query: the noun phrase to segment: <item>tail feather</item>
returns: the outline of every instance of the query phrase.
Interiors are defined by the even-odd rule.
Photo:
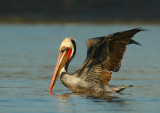
[[[122,91],[126,88],[131,87],[133,87],[133,85],[110,85],[111,89],[112,88],[118,93]]]

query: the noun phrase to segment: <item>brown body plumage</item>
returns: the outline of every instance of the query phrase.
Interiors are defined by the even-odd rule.
[[[82,93],[97,93],[101,94],[106,93],[114,93],[119,92],[121,91],[127,87],[131,87],[133,85],[123,85],[117,86],[109,85],[112,76],[112,72],[116,72],[119,70],[124,53],[128,44],[135,44],[140,45],[139,43],[131,39],[137,32],[142,31],[142,29],[137,28],[126,31],[120,32],[118,32],[107,36],[88,39],[86,43],[87,47],[87,57],[80,69],[78,70],[73,74],[69,75],[67,72],[67,70],[69,63],[74,56],[76,51],[76,47],[75,42],[74,40],[70,38],[66,38],[62,43],[60,47],[60,54],[57,63],[53,76],[50,88],[50,92],[59,74],[61,75],[61,80],[64,85],[68,88],[75,92]]]

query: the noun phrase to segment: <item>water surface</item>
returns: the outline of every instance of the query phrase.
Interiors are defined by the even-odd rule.
[[[124,113],[128,112],[135,113],[142,113],[151,112],[158,113],[160,110],[160,61],[160,37],[159,33],[160,29],[160,25],[114,25],[78,24],[28,24],[0,24],[0,95],[0,112],[5,113],[33,113],[41,112],[50,113],[83,113],[81,112],[92,113],[96,112],[101,113],[117,113],[115,112]],[[113,74],[113,78],[110,84],[117,84],[121,85],[126,84],[131,84],[135,87],[127,89],[120,94],[114,95],[109,94],[106,98],[98,98],[89,96],[74,94],[61,83],[59,78],[53,90],[54,95],[50,95],[48,91],[54,67],[55,66],[61,41],[66,37],[71,37],[76,39],[77,45],[77,52],[69,67],[69,72],[74,72],[81,66],[86,56],[86,50],[85,41],[89,38],[110,34],[119,31],[127,30],[136,27],[140,27],[151,30],[138,33],[133,38],[144,46],[129,45],[125,54],[120,71]]]

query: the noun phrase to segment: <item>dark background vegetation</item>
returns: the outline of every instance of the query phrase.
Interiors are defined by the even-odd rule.
[[[160,0],[0,0],[0,21],[3,22],[159,22],[160,18]]]

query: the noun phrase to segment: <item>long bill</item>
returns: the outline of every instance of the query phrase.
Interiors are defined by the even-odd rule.
[[[68,50],[63,51],[65,52],[60,52],[58,57],[57,62],[53,75],[52,80],[50,86],[49,92],[51,92],[52,89],[58,77],[58,75],[59,75],[61,70],[67,62],[69,60],[71,53],[72,50],[70,49]]]

